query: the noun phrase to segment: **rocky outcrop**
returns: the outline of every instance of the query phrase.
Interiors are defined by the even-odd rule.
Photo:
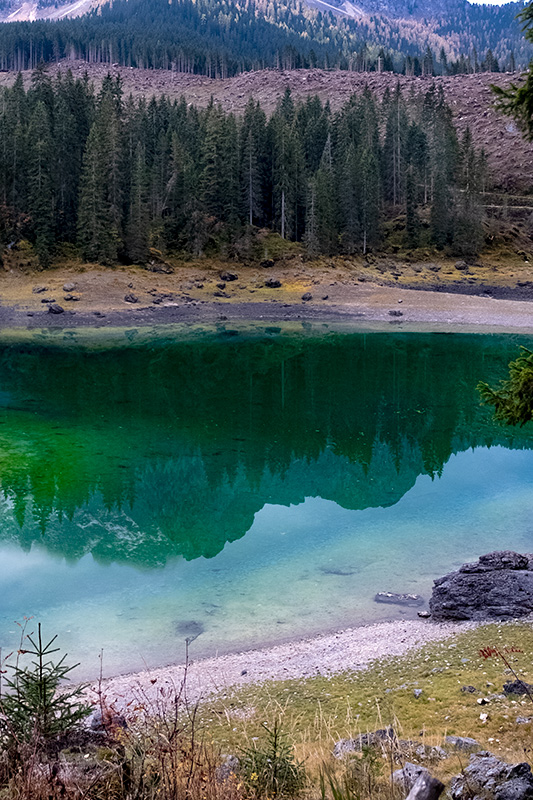
[[[505,762],[485,751],[471,756],[468,766],[457,776],[451,782],[449,792],[452,800],[533,800],[533,777],[530,766],[526,763],[520,763],[512,765]]]
[[[390,728],[382,729],[358,735],[354,738],[340,740],[335,744],[332,755],[336,758],[342,758],[354,752],[361,752],[363,748],[389,745],[397,740],[394,730]]]
[[[429,604],[433,620],[464,620],[507,619],[525,616],[533,612],[533,556],[520,554],[510,551],[497,551],[480,557],[478,561],[472,564],[465,564],[456,572],[451,573],[435,581],[433,593]]]

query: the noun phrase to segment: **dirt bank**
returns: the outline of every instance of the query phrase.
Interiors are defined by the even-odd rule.
[[[242,321],[319,321],[361,326],[370,325],[442,329],[533,330],[533,281],[528,264],[519,259],[511,268],[508,263],[471,265],[466,270],[446,261],[400,264],[389,259],[377,259],[374,263],[339,260],[310,264],[296,257],[268,268],[200,262],[176,266],[172,274],[157,274],[138,268],[110,269],[77,265],[40,272],[6,271],[0,275],[0,328],[58,328],[144,326],[173,323],[228,323]],[[223,274],[228,271],[237,278],[230,280]]]

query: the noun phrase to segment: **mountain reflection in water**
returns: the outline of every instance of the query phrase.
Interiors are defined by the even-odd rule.
[[[492,422],[489,410],[481,407],[475,388],[479,380],[497,381],[527,336],[378,333],[352,335],[235,337],[213,336],[201,341],[156,340],[142,346],[133,344],[101,351],[88,348],[13,345],[0,351],[0,481],[3,494],[0,537],[27,550],[35,543],[72,561],[90,553],[101,563],[120,562],[139,567],[159,567],[178,555],[188,560],[214,557],[228,543],[244,536],[265,504],[288,506],[300,503],[307,497],[320,497],[352,510],[392,506],[410,490],[419,475],[439,476],[450,455],[474,447],[499,444],[514,448],[531,448],[533,441],[531,430],[505,429]]]

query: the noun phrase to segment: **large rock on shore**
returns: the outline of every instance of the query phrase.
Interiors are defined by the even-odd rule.
[[[502,761],[487,751],[471,756],[469,765],[451,782],[449,793],[453,800],[533,800],[533,777],[530,766],[526,763],[521,763],[512,765]]]
[[[429,603],[432,616],[435,621],[454,620],[507,619],[525,616],[533,612],[533,554],[522,555],[511,551],[498,551],[481,556],[477,562],[463,565],[457,572],[453,572],[435,581],[432,596]]]

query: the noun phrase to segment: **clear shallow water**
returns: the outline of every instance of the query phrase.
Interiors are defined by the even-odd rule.
[[[390,333],[327,335],[229,335],[226,331],[186,342],[161,337],[137,346],[134,330],[109,349],[33,342],[3,347],[0,357],[0,646],[12,647],[19,632],[13,621],[34,614],[81,665],[79,677],[96,675],[100,648],[104,649],[104,670],[110,674],[183,659],[185,638],[197,635],[190,649],[193,657],[269,643],[368,621],[415,616],[416,611],[373,603],[374,593],[382,590],[418,592],[428,599],[433,579],[464,561],[497,547],[533,551],[533,432],[500,428],[480,405],[474,388],[479,379],[498,381],[520,343],[532,346],[527,337]]]

